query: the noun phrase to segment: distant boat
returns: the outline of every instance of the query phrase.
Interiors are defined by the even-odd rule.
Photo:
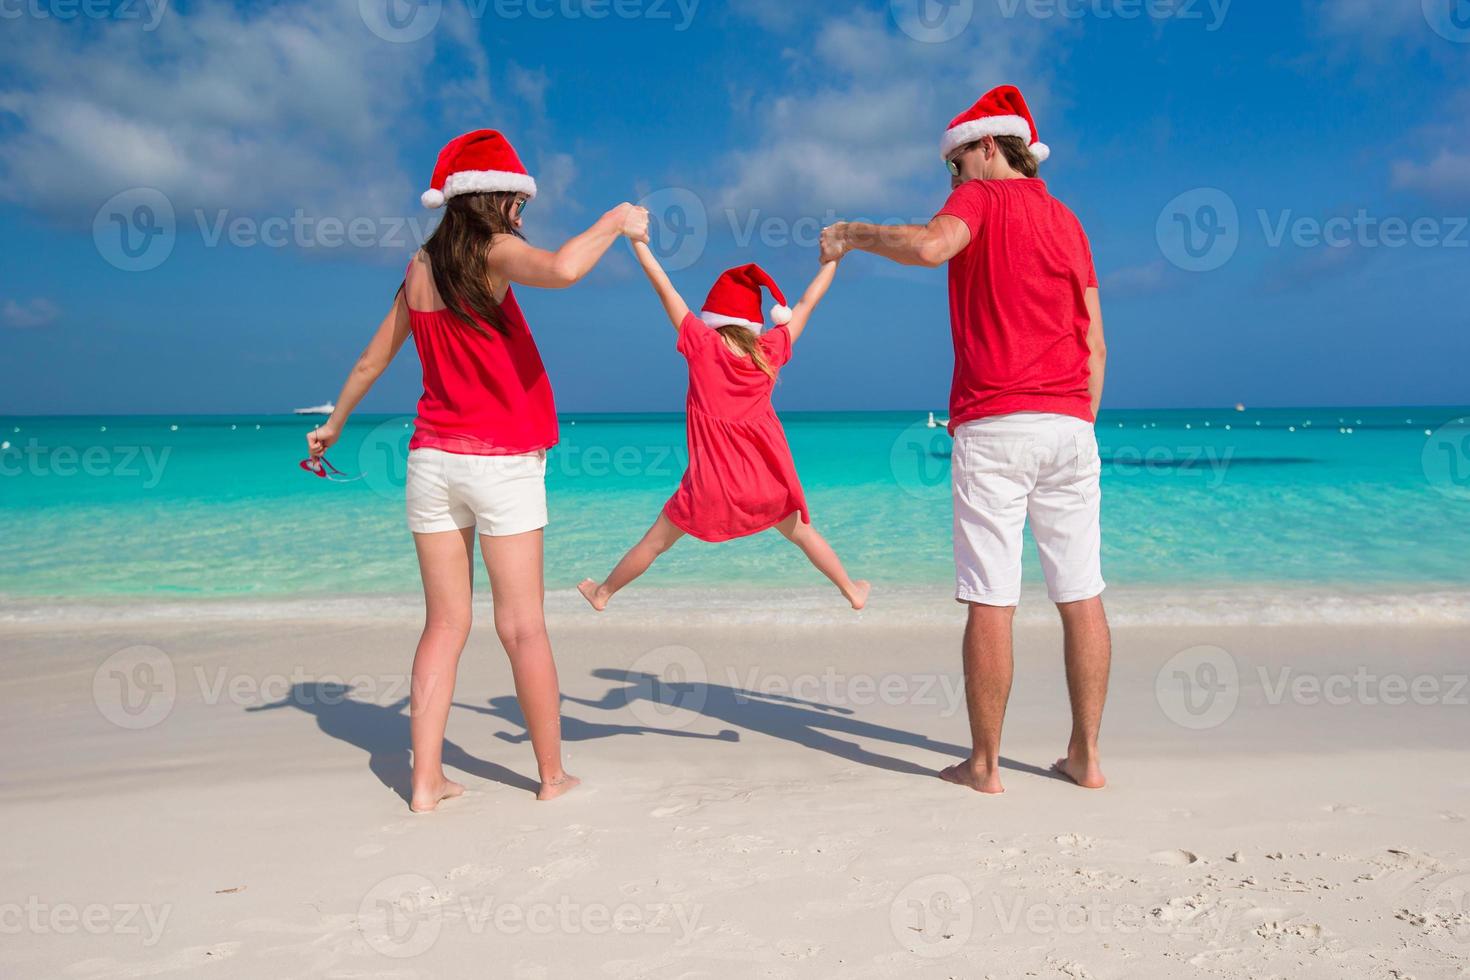
[[[1238,412],[1246,412],[1246,407],[1244,403],[1237,403],[1234,409]]]
[[[949,423],[949,419],[936,419],[935,413],[931,411],[928,414],[927,427],[932,428],[948,428]]]
[[[335,410],[335,405],[330,402],[321,405],[303,408],[298,408],[294,410],[294,415],[331,415]]]

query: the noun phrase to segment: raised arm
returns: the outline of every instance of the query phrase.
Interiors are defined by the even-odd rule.
[[[625,235],[634,240],[646,241],[648,236],[648,213],[646,209],[625,202],[604,215],[591,228],[568,241],[555,252],[539,249],[514,236],[499,236],[490,250],[489,266],[493,275],[516,284],[540,288],[567,288],[577,283],[591,271],[618,237]]]
[[[645,240],[634,240],[632,247],[639,262],[663,305],[666,312],[676,331],[681,329],[682,323],[691,310],[674,287],[654,254]]]
[[[1090,316],[1090,325],[1087,337],[1089,352],[1089,391],[1094,420],[1099,412],[1104,386],[1107,355],[1098,287],[1091,287],[1085,291],[1085,304]]]
[[[350,415],[400,351],[410,332],[410,322],[405,292],[401,287],[392,306],[349,374],[335,402],[335,408],[328,421],[308,435],[309,452],[313,458],[320,458],[337,440]]]
[[[838,265],[838,261],[828,261],[823,264],[819,272],[809,285],[801,299],[793,309],[793,318],[787,325],[792,344],[796,342],[803,332],[813,312],[832,284]]]
[[[940,214],[927,225],[879,225],[861,222],[842,222],[824,229],[821,236],[821,260],[825,262],[838,260],[850,250],[866,251],[905,265],[936,267],[943,265],[969,245],[972,236],[964,221],[952,215]]]

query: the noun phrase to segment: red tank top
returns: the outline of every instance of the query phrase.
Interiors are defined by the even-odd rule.
[[[422,366],[423,390],[410,449],[431,448],[463,455],[519,455],[547,449],[559,443],[559,431],[552,389],[534,340],[512,290],[508,289],[501,304],[507,334],[483,323],[483,333],[468,327],[448,310],[428,312],[410,310],[411,329]]]

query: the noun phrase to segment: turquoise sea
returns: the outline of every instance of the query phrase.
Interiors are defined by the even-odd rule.
[[[181,416],[0,418],[0,599],[305,597],[411,595],[418,590],[417,569],[401,502],[410,416],[358,416],[329,458],[360,481],[334,485],[297,468],[313,418]],[[1461,591],[1470,582],[1470,408],[1107,411],[1097,427],[1104,460],[1105,573],[1111,585],[1187,590],[1239,586]],[[855,573],[883,586],[933,586],[939,595],[951,579],[948,436],[916,413],[783,414],[816,523]],[[651,522],[680,479],[685,455],[682,415],[565,416],[562,443],[550,456],[548,484],[553,522],[547,536],[548,587],[566,590],[584,576],[601,576]],[[719,546],[686,540],[645,579],[643,589],[678,587],[750,595],[823,584],[794,549],[773,533]]]

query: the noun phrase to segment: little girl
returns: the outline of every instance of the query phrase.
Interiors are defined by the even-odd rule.
[[[754,263],[726,271],[715,283],[699,316],[693,315],[645,242],[634,242],[635,253],[679,335],[678,350],[688,360],[690,383],[687,405],[688,471],[656,522],[600,585],[588,578],[578,588],[597,611],[603,611],[613,595],[648,570],[652,563],[686,533],[707,542],[720,542],[776,528],[803,551],[812,564],[836,585],[854,609],[861,610],[869,599],[870,583],[850,580],[835,552],[809,522],[808,510],[786,437],[770,400],[779,369],[790,360],[791,349],[834,278],[837,262],[825,263],[794,310],[785,306],[785,298],[769,275]],[[761,313],[761,286],[768,288],[779,305],[771,310],[776,327],[766,330]]]

